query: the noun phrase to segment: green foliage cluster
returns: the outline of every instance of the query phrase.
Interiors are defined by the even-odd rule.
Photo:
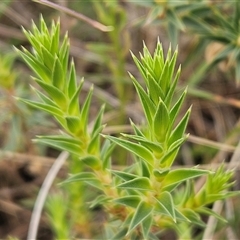
[[[239,26],[240,6],[239,1],[230,2],[228,1],[207,1],[203,0],[199,1],[198,0],[188,1],[172,1],[170,0],[166,1],[152,1],[136,2],[135,4],[147,7],[149,10],[148,16],[141,22],[146,25],[150,24],[165,25],[167,29],[170,38],[173,45],[177,45],[179,33],[181,31],[188,33],[189,32],[194,36],[200,37],[198,43],[193,53],[198,53],[200,49],[211,42],[220,43],[223,47],[216,55],[203,72],[201,72],[201,78],[207,70],[210,70],[221,61],[227,61],[232,68],[235,68],[235,79],[238,84],[240,80],[239,61]]]
[[[192,238],[194,226],[204,227],[204,223],[201,219],[201,214],[213,215],[222,220],[223,219],[208,208],[209,204],[237,194],[237,192],[228,192],[233,183],[231,182],[232,172],[225,172],[223,167],[215,172],[194,168],[172,168],[175,159],[179,149],[186,138],[185,131],[190,113],[190,108],[180,120],[176,121],[179,117],[179,112],[183,104],[186,93],[186,88],[175,101],[174,97],[180,72],[180,68],[175,72],[177,49],[173,54],[170,47],[165,57],[159,40],[152,56],[145,45],[139,59],[132,53],[133,59],[144,80],[144,87],[130,74],[133,83],[141,103],[146,119],[146,125],[138,126],[131,121],[134,134],[124,134],[120,137],[109,136],[101,134],[104,127],[102,120],[104,112],[104,104],[100,109],[94,121],[93,127],[89,129],[89,113],[93,91],[92,87],[81,105],[79,99],[84,81],[77,82],[73,59],[69,66],[69,41],[66,34],[61,44],[60,37],[60,23],[53,23],[50,31],[41,16],[39,29],[33,22],[32,31],[23,30],[32,47],[31,52],[24,48],[17,50],[24,60],[36,75],[33,79],[45,92],[33,88],[41,101],[35,101],[19,98],[22,102],[51,114],[59,123],[63,131],[60,135],[39,136],[37,141],[74,154],[87,167],[83,171],[71,174],[63,183],[71,189],[71,182],[83,182],[91,187],[96,188],[98,193],[89,204],[90,209],[101,205],[108,215],[104,236],[98,236],[99,238],[114,239],[157,239],[162,230],[173,229],[179,237],[186,236]],[[115,145],[119,145],[134,156],[135,162],[123,169],[119,170],[114,169],[111,161]],[[195,192],[193,185],[194,178],[207,175],[207,181],[199,192]],[[67,210],[63,208],[63,215]]]

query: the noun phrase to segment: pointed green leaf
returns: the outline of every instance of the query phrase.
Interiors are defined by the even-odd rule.
[[[141,163],[141,173],[143,177],[151,178],[150,177],[150,170],[148,166],[145,161],[141,160],[140,165]]]
[[[108,136],[104,135],[104,137],[108,139],[122,147],[131,152],[137,156],[141,158],[147,162],[148,164],[153,165],[154,161],[154,157],[152,153],[146,148],[141,145],[131,142],[127,140],[126,140],[111,136]]]
[[[100,110],[95,120],[94,119],[94,123],[91,134],[92,138],[95,134],[96,136],[96,133],[99,133],[99,127],[101,127],[103,114],[104,113],[105,105],[102,105]]]
[[[33,55],[24,48],[22,46],[23,52],[15,48],[17,51],[21,56],[26,63],[37,75],[39,77],[44,81],[50,83],[51,80],[50,79],[51,73],[47,67],[43,65],[40,61],[33,57]]]
[[[27,38],[28,40],[31,44],[34,49],[36,49],[40,50],[42,45],[40,41],[37,40],[36,36],[35,36],[29,31],[28,31],[23,27],[22,26],[22,30],[24,34]]]
[[[170,145],[168,150],[169,152],[178,148],[184,143],[184,140],[185,142],[189,135],[190,134],[188,134],[183,137],[179,139],[173,143],[171,144],[173,145]]]
[[[134,77],[130,74],[130,76],[132,79],[133,83],[135,87],[141,102],[143,109],[149,125],[150,127],[152,124],[152,119],[155,113],[156,109],[153,102],[151,100],[147,94],[141,86]]]
[[[90,105],[92,97],[93,91],[93,87],[91,87],[88,94],[81,111],[81,116],[80,116],[82,127],[83,125],[84,132],[86,132],[88,123],[88,118]]]
[[[199,215],[200,214],[195,213],[193,210],[189,209],[183,209],[181,212],[182,214],[194,224],[195,224],[201,227],[206,227],[206,225],[201,219]]]
[[[139,204],[141,200],[141,198],[140,197],[136,195],[131,195],[133,196],[126,196],[119,198],[113,200],[114,202],[115,203],[123,205],[134,208],[138,208],[137,207]]]
[[[153,67],[155,76],[155,79],[158,80],[160,75],[161,75],[162,70],[164,65],[164,60],[162,44],[160,43],[159,39],[158,39],[156,48],[154,52],[154,63]]]
[[[136,66],[138,67],[138,69],[142,75],[144,79],[147,79],[147,74],[146,70],[142,64],[134,54],[130,51],[131,54]]]
[[[153,218],[152,214],[149,214],[147,218],[146,218],[142,221],[141,226],[144,238],[145,239],[149,239],[149,233],[153,223]]]
[[[76,138],[69,135],[63,134],[65,135],[52,135],[38,136],[38,138],[43,139],[48,139],[58,141],[66,142],[74,144],[78,146],[83,146],[84,144],[81,140]]]
[[[68,79],[68,84],[67,89],[68,97],[70,100],[75,93],[76,93],[77,89],[77,81],[75,65],[73,60],[72,59],[70,67],[70,71]],[[80,86],[83,82],[83,78],[80,83]]]
[[[155,143],[146,139],[143,135],[143,137],[134,135],[126,134],[120,134],[123,136],[127,138],[129,138],[138,142],[142,145],[150,150],[150,151],[155,153],[155,155],[161,155],[163,151],[163,148],[161,144],[159,143]]]
[[[168,127],[170,120],[169,116],[169,112],[166,106],[163,101],[159,99],[159,101],[156,112],[154,117],[153,124],[155,137],[161,144],[161,142],[165,142],[166,134],[168,131]]]
[[[168,192],[163,192],[156,198],[155,199],[157,204],[155,210],[162,213],[163,214],[168,216],[172,218],[173,221],[176,222],[176,216],[175,212],[174,203],[172,197],[172,195]]]
[[[132,220],[134,213],[135,212],[129,212],[129,213],[125,220],[121,226],[122,227],[127,227],[128,228],[130,223]]]
[[[222,200],[233,197],[238,196],[240,195],[240,191],[234,191],[232,192],[227,192],[216,194],[210,194],[206,196],[206,199],[205,204],[210,204],[216,202],[214,201]]]
[[[40,48],[41,53],[42,57],[41,55],[42,61],[43,61],[45,66],[47,66],[49,70],[52,70],[53,69],[54,61],[54,55],[52,55],[42,44]]]
[[[124,239],[124,238],[126,235],[128,231],[128,228],[126,227],[122,228],[120,228],[120,230],[113,236],[114,237],[110,239],[112,240],[120,240]]]
[[[40,105],[36,102],[28,103],[26,101],[28,101],[27,99],[25,102],[26,104],[30,105],[35,108],[40,109],[49,113],[53,115],[60,125],[65,129],[66,127],[66,123],[64,118],[56,113],[55,110],[60,108],[54,103],[54,102],[39,91],[38,90],[33,88],[33,89],[45,104],[44,107],[41,102]],[[23,102],[23,99],[17,99]],[[54,107],[55,107],[55,109],[51,108]],[[60,114],[63,115],[63,114],[64,113]],[[34,104],[35,103],[37,104]]]
[[[49,33],[47,32],[48,33],[46,36],[46,33],[42,33],[42,38],[43,40],[42,41],[44,46],[48,49],[52,48],[51,47],[51,40],[49,36]]]
[[[140,53],[140,55],[142,62],[146,63],[144,65],[144,67],[149,66],[153,66],[153,58],[146,45],[144,41],[143,43],[143,57]]]
[[[170,84],[169,75],[169,60],[166,60],[164,64],[164,66],[160,77],[158,81],[162,90],[164,94],[165,97],[167,95],[167,91]]]
[[[70,97],[70,101],[68,107],[68,113],[71,115],[79,116],[80,107],[79,104],[79,94],[82,88],[83,84],[83,79],[82,79],[79,85],[76,90],[72,96],[68,96]]]
[[[31,21],[32,25],[32,30],[35,36],[37,37],[41,36],[41,35],[40,31],[36,25],[33,20]]]
[[[79,181],[93,180],[97,180],[97,179],[94,173],[86,172],[80,172],[82,173],[73,174],[65,180],[62,182],[60,183],[62,184],[66,184]]]
[[[88,156],[80,157],[80,160],[90,167],[95,170],[100,169],[101,165],[101,163],[100,159],[93,155],[86,155]]]
[[[62,117],[64,114],[60,109],[50,105],[43,103],[27,100],[26,99],[16,98],[17,100],[21,100],[20,101],[25,103],[32,107],[39,109],[40,109],[49,113],[53,115],[58,117]]]
[[[103,169],[107,169],[106,168],[110,169],[111,167],[111,155],[113,150],[115,146],[115,144],[111,142],[107,139],[104,142],[104,143],[101,149],[100,158],[102,159],[103,163]]]
[[[140,129],[138,128],[140,127],[138,127],[133,123],[131,119],[130,118],[130,123],[133,128],[135,135],[140,137],[144,137],[144,135]]]
[[[159,163],[160,161],[160,165],[162,168],[167,167],[171,167],[173,162],[174,162],[176,156],[178,152],[180,147],[186,139],[188,137],[183,137],[172,144],[167,151],[164,156],[160,158]]]
[[[199,169],[193,168],[189,168],[191,169],[179,169],[171,170],[162,182],[163,190],[169,190],[170,187],[180,183],[184,181],[204,175],[210,173],[210,171],[206,170]]]
[[[131,189],[135,190],[146,191],[152,191],[152,189],[149,179],[145,177],[139,177],[137,178],[136,178],[132,180],[128,181],[118,185],[117,188]]]
[[[63,109],[65,108],[67,101],[64,94],[57,88],[52,85],[48,84],[44,82],[39,79],[35,78],[33,78],[39,85],[56,103],[57,104]]]
[[[112,173],[116,176],[124,180],[125,181],[127,181],[135,179],[137,177],[139,177],[137,175],[126,172],[115,170],[111,170],[111,174]]]
[[[76,134],[80,131],[81,127],[81,123],[79,117],[71,116],[66,116],[65,118],[67,125],[68,130],[72,133],[75,134]]]
[[[175,208],[175,212],[176,218],[177,220],[186,222],[190,223],[191,221],[179,211]]]
[[[160,99],[164,99],[164,94],[158,83],[156,81],[153,76],[149,75],[148,76],[148,82],[149,82],[148,86],[149,90],[148,88],[148,95],[149,93],[151,100],[156,104],[154,105],[158,105],[159,99],[160,97]]]
[[[69,51],[70,47],[69,40],[68,41],[67,51],[65,53],[64,57],[62,61],[62,65],[64,76],[67,76],[69,61],[69,53],[70,49]],[[65,84],[66,86],[67,88],[67,84]]]
[[[75,174],[71,176],[63,182],[60,184],[65,184],[73,182],[82,181],[89,185],[99,189],[102,190],[102,184],[96,177],[93,173],[89,173],[83,172],[81,173]]]
[[[64,70],[66,66],[66,61],[68,61],[69,49],[69,40],[67,32],[64,37],[64,39],[60,48],[58,52],[59,53],[58,56],[61,63],[62,63],[63,69]]]
[[[111,170],[111,174],[112,173],[116,176],[124,180],[125,181],[129,181],[134,179],[139,176],[136,175],[131,173],[115,170]]]
[[[191,107],[190,107],[181,120],[172,132],[168,142],[168,146],[170,146],[172,144],[176,141],[182,138],[185,132],[186,127],[188,122],[191,110]]]
[[[141,223],[151,214],[153,209],[150,205],[143,201],[141,202],[140,202],[134,214],[129,226],[128,233],[128,234],[134,229]]]
[[[62,150],[67,151],[71,153],[76,154],[78,156],[82,156],[83,152],[83,149],[79,146],[70,142],[66,142],[49,139],[44,139],[44,137],[42,137],[35,140],[33,141],[40,143],[46,144],[55,148]]]
[[[63,70],[62,64],[57,56],[55,56],[53,69],[52,72],[52,82],[53,86],[54,86],[60,90],[64,90],[64,84],[66,80],[67,79],[63,79],[66,77]]]
[[[106,125],[103,125],[101,126],[97,129],[95,131],[95,135],[92,136],[87,149],[87,152],[94,155],[98,154],[100,149],[100,134],[105,126]]]
[[[179,98],[170,111],[169,117],[171,121],[170,126],[172,127],[177,117],[180,110],[185,99],[187,93],[187,89],[186,88]]]
[[[59,108],[57,104],[44,94],[40,91],[32,86],[31,87],[33,90],[38,96],[45,104],[50,105],[54,107]]]
[[[218,214],[216,212],[209,208],[203,206],[195,210],[198,212],[198,213],[210,216],[214,216],[214,217],[223,222],[226,223],[228,222],[225,218]]]
[[[56,52],[57,53],[59,46],[60,30],[60,24],[59,20],[55,26],[55,24],[54,20],[53,22],[52,20],[52,28],[51,41],[52,39],[51,44],[50,51],[53,56],[54,56]]]
[[[40,32],[44,35],[46,35],[46,37],[50,38],[50,37],[49,33],[48,28],[42,15],[41,13],[40,18]]]
[[[164,65],[164,55],[162,43],[160,41],[159,36],[157,40],[157,44],[154,54],[154,58],[158,59],[159,63],[161,66],[161,71]]]
[[[187,203],[191,205],[192,204],[193,204],[195,200],[194,199],[196,194],[194,188],[194,181],[191,180],[186,182],[186,185],[182,193],[180,193],[181,202],[180,204],[181,206],[185,206]],[[206,199],[202,199],[204,203],[205,200]]]
[[[180,76],[181,71],[181,67],[179,67],[177,72],[173,81],[169,87],[167,94],[165,98],[164,102],[168,109],[170,109],[173,96],[176,90],[176,86]]]

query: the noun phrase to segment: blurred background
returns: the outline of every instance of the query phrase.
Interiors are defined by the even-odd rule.
[[[141,79],[131,58],[130,49],[136,56],[141,51],[144,41],[148,48],[153,52],[158,38],[166,50],[171,45],[173,52],[177,47],[179,52],[178,62],[183,67],[179,85],[179,91],[188,85],[188,95],[184,111],[193,104],[191,117],[187,130],[191,135],[182,148],[175,164],[192,166],[200,164],[209,169],[223,162],[227,165],[238,144],[240,132],[240,94],[239,90],[240,76],[240,1],[208,1],[204,0],[178,1],[136,1],[118,0],[108,1],[54,0],[55,6],[51,7],[28,0],[23,1],[3,0],[0,4],[0,239],[26,239],[32,209],[39,189],[55,158],[59,155],[59,151],[42,145],[37,145],[31,141],[36,135],[53,134],[58,132],[58,126],[46,113],[37,111],[15,100],[14,96],[32,99],[37,98],[29,86],[35,84],[31,79],[32,73],[17,55],[12,46],[30,48],[21,28],[30,29],[33,21],[38,24],[41,13],[50,27],[51,21],[60,19],[62,36],[68,31],[71,47],[70,54],[74,59],[78,76],[86,80],[84,87],[86,93],[92,83],[95,85],[94,96],[94,103],[91,107],[91,114],[93,118],[99,107],[103,102],[107,103],[104,121],[108,124],[105,133],[114,134],[130,131],[129,118],[140,124],[144,121],[142,112],[130,79],[128,75],[128,70],[141,81]],[[78,215],[78,223],[66,224],[66,215],[56,216],[56,212],[61,212],[65,201],[64,192],[54,185],[51,190],[51,194],[40,222],[38,239],[54,239],[56,235],[56,219],[60,219],[60,225],[74,237],[89,239],[97,238],[102,225],[98,223],[105,220],[101,209],[94,209],[88,216],[92,223],[87,222],[83,202],[79,201],[79,197],[83,191],[83,186],[73,185],[73,199],[77,204],[69,203],[73,210],[82,209]],[[229,239],[226,230],[230,228],[236,239],[240,239],[239,197],[232,200],[232,213],[228,218],[228,224],[218,226],[215,239]],[[81,14],[108,27],[113,27],[113,31],[105,31],[82,19]],[[57,176],[56,183],[66,176],[68,167],[66,163]],[[235,166],[236,176],[236,184],[235,189],[239,189],[238,162]],[[131,161],[130,156],[125,156],[126,161],[119,163],[117,158],[115,163],[122,165]],[[170,232],[166,234],[164,239],[174,239]],[[73,16],[69,10],[74,10],[80,16]],[[70,219],[72,213],[66,213]]]

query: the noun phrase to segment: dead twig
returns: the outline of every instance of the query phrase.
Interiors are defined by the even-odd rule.
[[[112,31],[114,28],[111,26],[106,26],[96,21],[91,19],[84,15],[75,11],[63,6],[61,6],[52,2],[50,2],[47,0],[33,0],[33,1],[47,6],[52,8],[70,15],[75,17],[87,23],[93,27],[100,30],[100,31],[107,32]]]

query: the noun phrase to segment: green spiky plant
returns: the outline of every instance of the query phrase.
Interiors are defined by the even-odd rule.
[[[149,1],[136,1],[134,4],[142,5],[149,8],[149,12],[147,16],[144,16],[142,22],[145,24],[156,24],[166,26],[167,31],[173,45],[176,45],[179,34],[180,31],[189,32],[194,36],[198,36],[199,39],[194,50],[192,50],[195,56],[210,43],[218,43],[221,47],[210,62],[198,70],[200,76],[197,78],[203,78],[205,72],[212,70],[212,68],[220,62],[225,61],[227,62],[227,69],[235,69],[235,80],[238,85],[240,81],[239,39],[240,7],[240,1],[235,1],[231,2],[227,1],[202,1],[197,0],[187,1],[184,0],[180,1],[170,1],[172,0],[160,1],[151,0]],[[193,56],[191,59],[187,60],[188,62],[192,62]],[[193,75],[197,75],[195,71]]]
[[[69,152],[79,159],[74,164],[84,164],[87,168],[81,168],[79,173],[70,172],[70,177],[63,182],[66,187],[70,191],[72,182],[83,183],[97,189],[98,195],[94,195],[88,207],[102,206],[108,216],[105,224],[105,232],[100,236],[92,236],[96,238],[113,239],[157,239],[163,230],[173,229],[178,236],[192,239],[194,226],[204,227],[204,223],[201,219],[201,214],[213,215],[221,220],[225,220],[206,207],[218,200],[222,200],[237,193],[227,191],[232,184],[231,180],[232,172],[224,172],[222,167],[216,173],[196,168],[185,168],[173,169],[172,166],[179,150],[186,138],[185,131],[190,113],[190,108],[177,123],[177,119],[187,92],[185,88],[180,96],[175,100],[175,92],[180,73],[180,67],[175,74],[175,67],[177,56],[177,50],[172,54],[170,47],[165,57],[159,40],[152,56],[145,45],[139,59],[132,53],[133,59],[144,80],[144,87],[130,74],[132,81],[140,100],[146,119],[146,125],[139,126],[131,121],[134,134],[123,134],[120,138],[101,134],[104,127],[102,120],[104,112],[104,104],[100,109],[96,117],[92,128],[88,128],[90,106],[94,88],[90,89],[83,103],[79,105],[79,97],[84,81],[78,83],[73,60],[69,63],[69,42],[67,34],[60,43],[60,23],[53,23],[50,31],[41,16],[39,29],[33,22],[32,31],[23,30],[32,46],[32,52],[25,49],[17,50],[20,55],[37,76],[32,78],[42,88],[43,92],[33,87],[33,89],[39,97],[39,102],[23,99],[18,99],[30,106],[47,112],[53,116],[59,124],[62,130],[61,135],[49,136],[39,136],[36,141]],[[113,169],[111,158],[114,145],[118,145],[133,155],[135,162],[121,170]],[[207,180],[199,192],[195,192],[193,185],[195,178],[207,175]],[[68,238],[73,238],[72,234]]]

